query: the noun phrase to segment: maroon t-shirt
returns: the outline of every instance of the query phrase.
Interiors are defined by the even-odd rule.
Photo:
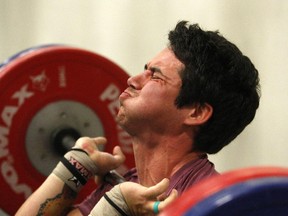
[[[199,181],[214,175],[218,175],[218,173],[215,169],[213,164],[208,160],[207,155],[205,155],[198,159],[190,161],[178,170],[170,179],[170,183],[169,187],[167,191],[167,196],[171,192],[174,187],[177,190],[179,195],[180,195],[186,190]],[[91,193],[83,202],[76,206],[80,210],[83,215],[88,215],[93,208],[96,204],[101,198],[105,192],[109,191],[113,186],[107,183],[105,183]],[[128,181],[134,182],[138,182],[137,169],[133,168],[124,175],[124,178]]]

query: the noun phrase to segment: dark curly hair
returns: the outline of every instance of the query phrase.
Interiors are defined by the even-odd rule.
[[[178,59],[185,65],[185,69],[179,73],[182,80],[182,86],[179,94],[175,102],[178,108],[184,107],[188,105],[197,104],[202,105],[206,103],[210,104],[213,108],[213,113],[211,117],[205,124],[201,125],[197,134],[194,145],[194,150],[205,152],[211,154],[217,153],[219,151],[241,133],[246,126],[253,120],[257,109],[259,105],[260,91],[258,72],[251,61],[232,43],[228,41],[217,31],[203,31],[197,24],[189,25],[187,21],[182,21],[177,24],[174,30],[169,32],[169,46],[173,51]]]

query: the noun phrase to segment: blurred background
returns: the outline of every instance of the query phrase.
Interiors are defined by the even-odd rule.
[[[219,171],[225,171],[242,167],[262,165],[273,165],[288,166],[288,128],[286,124],[288,120],[288,73],[287,69],[288,51],[288,12],[288,1],[283,0],[144,0],[26,0],[0,0],[0,63],[12,55],[24,49],[42,44],[57,43],[66,44],[92,51],[109,58],[125,70],[128,74],[133,75],[142,72],[145,63],[167,45],[167,32],[173,28],[179,20],[187,20],[193,23],[199,23],[202,28],[208,30],[218,30],[227,38],[238,46],[245,55],[249,56],[259,71],[261,80],[262,92],[261,104],[255,119],[237,139],[219,153],[210,157]]]

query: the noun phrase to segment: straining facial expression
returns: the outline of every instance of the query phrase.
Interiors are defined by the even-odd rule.
[[[179,119],[179,111],[175,105],[175,100],[179,93],[182,82],[179,73],[183,68],[184,66],[176,57],[171,49],[165,48],[149,62],[146,64],[143,72],[135,76],[130,77],[128,80],[128,87],[120,96],[120,109],[117,118],[119,124],[125,128],[129,132],[133,131],[128,129],[137,127],[137,130],[144,126],[148,125],[151,127],[159,127],[163,129],[163,125],[171,124],[175,120]]]

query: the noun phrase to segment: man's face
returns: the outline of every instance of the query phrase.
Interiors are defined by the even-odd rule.
[[[143,130],[155,130],[160,133],[165,132],[167,126],[172,125],[181,119],[180,110],[175,107],[175,100],[179,93],[182,82],[179,73],[184,67],[184,66],[176,57],[171,49],[165,48],[149,62],[145,66],[144,71],[138,75],[128,78],[128,87],[120,96],[120,108],[117,117],[118,123],[132,135],[142,131]]]

